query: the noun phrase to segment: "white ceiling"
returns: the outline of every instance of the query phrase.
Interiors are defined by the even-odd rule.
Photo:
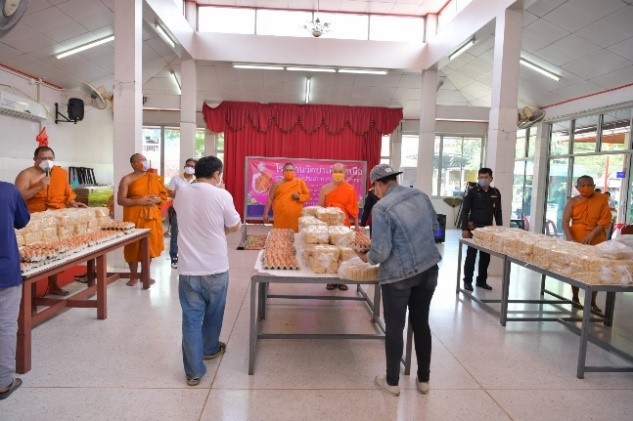
[[[562,79],[557,82],[542,76],[527,68],[520,69],[519,105],[544,106],[610,89],[633,82],[633,6],[628,6],[621,0],[538,0],[530,3],[523,13],[522,54],[538,63],[558,69]],[[113,0],[32,0],[26,15],[11,32],[0,39],[0,63],[67,89],[76,89],[82,81],[112,89],[113,79],[113,44],[107,44],[61,60],[55,58],[54,53],[99,37],[113,33]],[[393,70],[386,76],[327,74],[314,74],[313,83],[318,86],[311,102],[332,104],[403,107],[405,118],[415,119],[419,115],[421,88],[419,70]],[[230,63],[198,62],[198,102],[207,101],[217,103],[223,100],[301,103],[304,97],[305,75],[300,73],[241,70],[232,69]],[[437,103],[441,105],[489,106],[492,74],[494,26],[493,21],[475,34],[476,45],[453,61],[443,60],[440,64],[441,85],[438,91]],[[179,106],[178,98],[169,77],[170,69],[179,72],[180,60],[177,54],[162,41],[148,24],[143,25],[143,93],[150,98],[148,105],[159,107]],[[422,15],[439,10],[446,0],[321,0],[322,11],[333,11],[411,15]],[[308,10],[313,9],[316,2],[311,0],[197,0],[202,4]]]

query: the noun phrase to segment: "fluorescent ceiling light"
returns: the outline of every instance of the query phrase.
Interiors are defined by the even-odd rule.
[[[183,94],[182,93],[180,84],[177,78],[175,73],[172,71],[170,72],[171,78],[177,90],[178,94],[179,95]]]
[[[158,34],[171,48],[175,48],[176,42],[159,23],[155,23],[155,29]]]
[[[305,103],[308,104],[310,99],[311,91],[311,78],[307,76],[306,80],[305,99]]]
[[[267,65],[245,64],[233,64],[233,68],[238,69],[250,69],[269,70],[284,70],[284,66]]]
[[[453,60],[473,46],[475,42],[475,38],[471,38],[471,39],[461,46],[451,54],[449,56],[449,61]]]
[[[58,54],[56,56],[57,59],[61,59],[66,57],[97,46],[110,42],[114,40],[114,34],[106,37],[102,38],[96,40],[79,46]]]
[[[523,58],[520,58],[520,63],[526,67],[527,67],[535,71],[556,81],[560,81],[560,76],[553,72],[543,67],[529,61]]]
[[[331,68],[306,67],[286,67],[287,72],[288,71],[295,71],[314,72],[318,72],[335,73],[336,71],[335,69]]]
[[[344,68],[338,70],[338,73],[360,74],[382,75],[387,75],[388,71],[384,70],[364,69],[348,69]]]

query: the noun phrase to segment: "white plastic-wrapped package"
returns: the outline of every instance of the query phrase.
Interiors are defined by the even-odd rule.
[[[316,273],[324,273],[333,274],[337,273],[339,264],[337,257],[332,254],[328,253],[321,253],[319,254],[314,254],[308,258],[308,264],[311,269]]]
[[[379,275],[378,270],[379,266],[374,266],[364,262],[358,257],[356,257],[343,262],[339,266],[338,275],[341,279],[345,279],[361,281],[377,280]]]
[[[301,231],[310,226],[319,225],[323,226],[327,226],[326,222],[321,221],[314,216],[308,216],[303,216],[299,217],[298,222],[299,231]]]
[[[302,215],[307,216],[312,216],[316,218],[317,216],[318,211],[323,208],[320,206],[305,206],[302,211]]]
[[[305,227],[305,228],[299,232],[304,243],[309,244],[319,244],[317,243],[325,244],[329,243],[329,233],[327,225],[313,225]]]
[[[317,211],[317,215],[318,219],[324,222],[328,225],[332,226],[333,225],[343,225],[345,220],[345,216],[342,210],[338,208],[334,207],[328,208],[322,208]]]
[[[341,225],[336,226],[331,226],[328,228],[330,244],[341,246],[349,246],[354,240],[354,231],[348,227]]]
[[[606,258],[616,260],[633,259],[633,249],[624,243],[617,240],[610,240],[599,244],[595,246],[596,251],[599,256]]]

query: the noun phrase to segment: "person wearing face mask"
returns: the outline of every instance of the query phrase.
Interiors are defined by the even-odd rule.
[[[303,203],[310,199],[310,193],[305,182],[301,179],[295,177],[295,166],[291,163],[285,163],[283,167],[283,178],[275,181],[270,188],[269,195],[264,209],[263,222],[269,224],[269,212],[272,206],[274,218],[273,225],[274,228],[280,228],[293,229],[296,233],[298,230],[298,220],[301,215],[303,207]]]
[[[576,188],[580,194],[572,197],[567,201],[563,214],[562,226],[567,240],[590,245],[595,245],[606,241],[606,231],[610,226],[612,218],[607,196],[595,191],[595,186],[593,178],[587,175],[583,175],[576,180]],[[602,314],[602,310],[597,306],[596,301],[597,292],[592,292],[591,310],[598,314]],[[574,307],[579,308],[580,304],[578,294],[580,288],[572,286]]]
[[[418,365],[416,383],[418,393],[425,394],[429,392],[431,352],[431,335],[428,318],[431,301],[437,284],[438,266],[441,256],[435,242],[434,234],[439,228],[436,213],[428,196],[419,190],[398,185],[397,176],[403,172],[397,172],[388,164],[378,164],[370,171],[370,179],[376,194],[380,199],[372,208],[373,232],[371,247],[368,253],[357,253],[362,260],[374,264],[379,264],[379,284],[382,291],[385,327],[386,373],[375,377],[376,386],[397,397],[400,393],[399,383],[400,367],[403,351],[403,332],[407,317],[412,328]]]
[[[164,249],[162,217],[160,212],[162,204],[168,200],[168,194],[161,177],[152,171],[148,162],[142,154],[136,153],[129,157],[133,172],[124,176],[119,183],[117,194],[117,204],[123,207],[123,220],[127,222],[133,222],[137,228],[149,228],[149,246],[150,258],[158,257]],[[139,280],[138,265],[141,259],[141,253],[139,241],[124,247],[124,257],[130,268],[130,276],[127,286],[135,286]]]
[[[182,176],[173,177],[170,181],[168,188],[168,193],[171,198],[175,198],[178,189],[187,186],[195,181],[195,165],[197,160],[190,158],[185,161],[184,172]],[[178,229],[177,215],[172,205],[168,211],[170,227],[170,245],[169,252],[172,268],[177,270],[178,264],[178,247],[177,245]]]
[[[341,209],[345,216],[344,225],[349,226],[353,224],[356,230],[360,230],[359,219],[358,197],[353,185],[345,181],[345,166],[341,163],[337,163],[332,166],[332,181],[321,188],[319,196],[319,206],[328,207],[336,207]],[[348,286],[344,284],[327,284],[326,289],[331,290],[337,288],[344,291],[348,290]]]
[[[502,226],[501,194],[498,189],[490,186],[493,179],[493,173],[491,168],[479,168],[478,175],[478,182],[476,186],[468,190],[463,199],[461,225],[463,238],[472,238],[472,230],[481,227],[493,225],[493,218],[497,226]],[[468,247],[464,267],[464,288],[469,291],[473,291],[472,281],[474,272],[474,268],[478,250],[472,247]],[[487,290],[492,290],[491,286],[487,284],[487,271],[490,260],[490,254],[479,251],[479,257],[478,274],[476,284],[477,287]]]
[[[26,203],[30,213],[41,212],[51,209],[60,209],[68,207],[87,207],[84,203],[76,201],[76,195],[72,190],[68,180],[68,172],[55,164],[55,153],[49,146],[41,146],[35,149],[33,157],[34,165],[20,172],[16,177],[15,184]],[[47,294],[66,296],[70,292],[58,286],[57,275],[53,275],[48,278]]]

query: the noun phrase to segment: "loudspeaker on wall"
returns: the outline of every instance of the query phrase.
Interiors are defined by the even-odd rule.
[[[79,121],[83,120],[84,114],[84,103],[82,99],[74,98],[70,98],[68,102],[68,119],[75,121]]]

